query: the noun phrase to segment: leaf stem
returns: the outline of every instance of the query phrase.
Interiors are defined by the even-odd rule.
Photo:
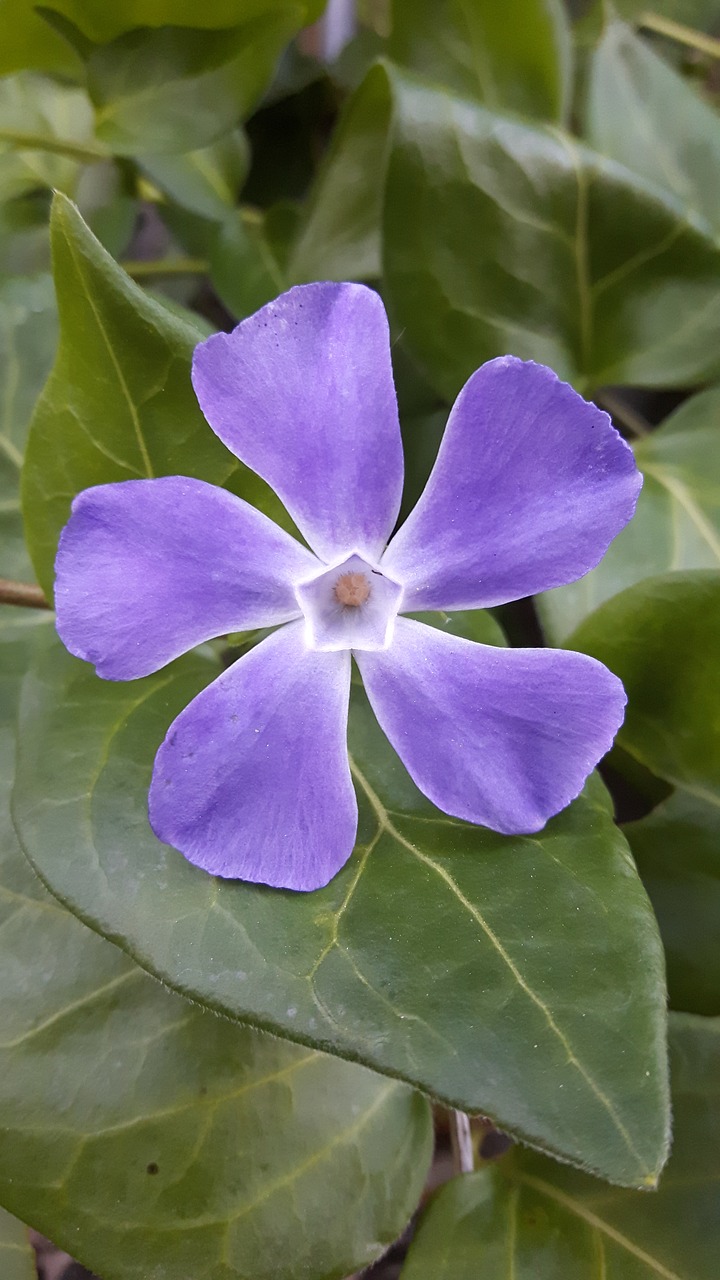
[[[649,30],[717,59],[720,58],[720,40],[712,37],[662,15],[647,11],[642,13],[637,20],[637,24],[640,29]]]
[[[58,154],[83,163],[94,163],[111,158],[110,153],[102,149],[47,135],[0,128],[0,143],[7,143],[17,150],[41,150]]]
[[[44,609],[50,609],[51,607],[40,587],[34,584],[23,583],[8,579],[0,578],[0,604],[7,604],[25,607]]]
[[[191,258],[169,258],[164,260],[135,261],[127,260],[120,264],[129,275],[136,279],[140,279],[161,276],[206,274],[209,269],[209,264],[206,260]]]
[[[456,1173],[461,1174],[473,1172],[474,1168],[474,1155],[472,1135],[469,1117],[465,1112],[453,1109],[449,1112],[450,1132],[453,1160]]]

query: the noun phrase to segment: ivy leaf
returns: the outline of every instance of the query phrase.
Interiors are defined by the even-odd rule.
[[[674,194],[686,210],[687,215],[720,235],[720,211],[717,194],[720,184],[720,119],[715,111],[700,98],[686,79],[673,70],[624,24],[611,21],[591,61],[586,119],[587,138],[595,148]]]
[[[39,581],[48,595],[52,590],[52,571],[58,536],[68,517],[71,500],[77,492],[93,484],[166,474],[185,474],[221,484],[235,468],[235,461],[209,430],[197,404],[188,375],[192,349],[204,334],[192,324],[180,319],[134,284],[91,235],[73,204],[58,195],[53,206],[52,235],[55,280],[60,321],[60,345],[56,364],[39,402],[31,426],[23,477],[23,510],[28,547]]]
[[[599,385],[630,383],[651,386],[687,386],[720,371],[720,249],[708,234],[688,224],[679,205],[629,172],[553,128],[540,128],[495,114],[477,103],[451,96],[394,72],[391,76],[396,112],[385,204],[385,283],[397,328],[442,395],[451,399],[483,360],[509,352],[547,364],[584,393]]]
[[[0,999],[0,1200],[108,1280],[136,1280],[161,1273],[165,1280],[215,1280],[220,1273],[229,1280],[295,1280],[300,1273],[330,1280],[369,1264],[402,1230],[420,1195],[431,1153],[432,1131],[427,1103],[406,1087],[356,1066],[222,1021],[171,994],[47,895],[22,858],[7,814],[14,750],[13,718],[20,671],[27,662],[30,635],[47,621],[5,608],[0,625],[0,961],[4,977]],[[35,1271],[10,1271],[4,1259],[8,1218],[0,1216],[0,1253],[3,1280],[23,1280]]]
[[[568,640],[568,647],[585,651],[600,659],[623,680],[628,697],[627,715],[616,742],[653,773],[711,804],[720,805],[720,741],[716,727],[720,721],[720,669],[716,658],[720,648],[720,572],[698,571],[652,577],[610,599],[586,619]]]
[[[33,408],[51,366],[57,340],[57,319],[52,280],[47,274],[30,279],[19,277],[0,283],[0,385],[3,389],[0,415],[0,575],[22,580],[32,574],[24,543],[19,494],[20,473],[28,428]]]
[[[720,455],[717,448],[717,434],[720,417],[720,388],[713,388],[693,396],[669,416],[660,428],[633,444],[637,462],[645,477],[634,519],[614,541],[599,566],[577,582],[545,593],[536,600],[544,627],[552,642],[561,644],[579,623],[604,601],[645,578],[670,571],[694,569],[720,569]]]
[[[624,831],[658,919],[667,961],[669,995],[672,1008],[709,1015],[720,1015],[720,958],[717,942],[720,931],[720,802],[679,789],[644,818],[626,825]]]
[[[3,1280],[38,1280],[34,1252],[30,1244],[27,1228],[13,1216],[0,1209],[0,1266]]]
[[[395,62],[464,96],[478,98],[492,108],[556,120],[564,118],[569,104],[572,64],[572,50],[569,25],[563,5],[555,0],[508,0],[500,7],[495,0],[392,0],[392,31],[388,47]]]
[[[717,1184],[720,1173],[720,1109],[716,1090],[720,1063],[720,1021],[676,1015],[670,1020],[674,1123],[674,1150],[657,1192],[651,1195],[606,1187],[591,1178],[529,1152],[515,1150],[494,1167],[448,1182],[434,1197],[415,1236],[400,1280],[506,1280],[535,1280],[540,1275],[577,1280],[716,1280],[720,1233],[717,1209]]]
[[[173,717],[214,674],[214,668],[191,657],[148,679],[128,685],[105,683],[54,644],[26,685],[15,815],[23,846],[43,878],[72,910],[129,951],[144,966],[196,1001],[279,1034],[365,1063],[468,1110],[483,1112],[531,1143],[624,1184],[653,1184],[665,1157],[667,1137],[662,957],[655,922],[602,785],[595,778],[582,798],[533,838],[505,838],[440,814],[419,794],[381,733],[359,689],[351,717],[350,741],[361,811],[358,848],[327,889],[299,895],[209,877],[152,836],[147,820],[147,790],[154,754]]]

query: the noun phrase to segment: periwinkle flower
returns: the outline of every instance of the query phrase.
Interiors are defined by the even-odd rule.
[[[470,642],[404,616],[409,612],[489,607],[572,581],[590,571],[632,515],[641,481],[630,450],[605,415],[544,367],[508,356],[491,361],[471,376],[452,409],[433,472],[414,511],[394,536],[403,480],[403,461],[386,317],[379,296],[364,286],[328,283],[295,287],[226,334],[215,334],[196,348],[192,379],[204,415],[225,446],[275,488],[312,551],[244,501],[202,481],[174,476],[101,485],[78,495],[57,558],[57,627],[66,647],[110,680],[131,680],[156,671],[195,645],[231,631],[278,627],[195,698],[173,723],[156,757],[149,802],[150,823],[158,836],[210,873],[299,890],[324,886],[347,860],[355,843],[357,813],[346,742],[352,653],[378,721],[419,788],[444,812],[505,833],[534,833],[577,795],[622,722],[625,699],[621,683],[602,664],[581,653],[546,649],[503,649]]]

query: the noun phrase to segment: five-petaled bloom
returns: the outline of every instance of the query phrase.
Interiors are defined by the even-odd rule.
[[[312,551],[249,505],[221,488],[179,476],[105,484],[79,493],[61,540],[57,563],[57,627],[66,646],[108,680],[131,680],[156,671],[195,645],[231,631],[278,627],[215,680],[175,719],[156,757],[149,802],[150,823],[158,836],[210,873],[299,890],[323,887],[345,863],[354,845],[358,817],[346,742],[352,653],[379,723],[419,788],[444,812],[505,833],[533,833],[577,795],[622,722],[625,697],[620,681],[592,657],[566,650],[491,648],[403,616],[409,612],[481,609],[570,582],[590,571],[633,514],[641,481],[630,450],[604,414],[543,366],[508,357],[491,360],[471,376],[453,407],[434,469],[416,508],[394,536],[403,482],[403,461],[386,317],[379,296],[362,285],[324,283],[293,288],[227,334],[215,334],[196,348],[193,367],[194,388],[208,422],[227,448],[274,487]]]

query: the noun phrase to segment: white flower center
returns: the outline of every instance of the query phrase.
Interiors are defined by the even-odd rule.
[[[402,586],[354,553],[336,565],[324,570],[313,578],[295,586],[295,593],[306,621],[306,642],[308,647],[321,651],[352,649],[377,651],[387,648],[392,641],[395,621],[403,593]]]

